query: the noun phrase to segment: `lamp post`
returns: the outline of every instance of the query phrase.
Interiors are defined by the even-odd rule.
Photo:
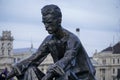
[[[76,32],[78,37],[80,38],[80,29],[78,28],[76,28]]]

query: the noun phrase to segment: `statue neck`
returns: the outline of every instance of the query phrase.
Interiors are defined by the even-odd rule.
[[[56,33],[56,34],[53,35],[58,39],[60,39],[64,37],[64,33],[62,27],[59,27],[59,28]]]

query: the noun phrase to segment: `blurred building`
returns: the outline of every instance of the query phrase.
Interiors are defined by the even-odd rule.
[[[0,71],[1,71],[6,68],[9,68],[10,70],[11,64],[13,64],[14,57],[13,56],[13,40],[14,40],[12,36],[11,37],[11,32],[9,31],[3,31],[2,34],[2,36],[0,36]]]
[[[21,60],[31,55],[32,54],[32,50],[34,49],[30,48],[17,49],[13,49],[13,40],[14,40],[12,36],[11,37],[11,32],[9,31],[4,31],[3,30],[2,35],[0,38],[0,71],[5,70],[3,69],[8,68],[9,71],[10,69],[12,65],[12,64],[16,63]]]
[[[120,78],[120,42],[119,42],[113,46],[110,46],[100,52],[96,52],[93,56],[93,60],[94,60],[98,63],[95,65],[96,71],[96,79],[99,80],[119,80]]]
[[[3,31],[2,34],[2,36],[0,36],[0,72],[2,72],[5,68],[9,68],[7,69],[10,70],[12,65],[21,61],[22,60],[23,60],[30,56],[34,53],[35,53],[37,49],[33,48],[33,44],[31,42],[31,46],[28,48],[23,48],[13,49],[13,39],[14,41],[12,34],[11,36],[11,31]],[[50,66],[53,62],[53,61],[50,55],[48,55],[48,56],[42,63],[39,67],[44,73],[45,73],[48,67],[49,64]]]

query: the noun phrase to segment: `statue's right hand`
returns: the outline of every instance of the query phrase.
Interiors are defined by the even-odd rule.
[[[40,80],[51,80],[52,76],[53,77],[52,73],[48,73]]]

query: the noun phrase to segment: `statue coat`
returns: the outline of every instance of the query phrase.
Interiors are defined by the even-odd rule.
[[[50,66],[47,72],[47,73],[51,73],[55,75],[51,76],[53,77],[57,80],[95,80],[94,76],[95,72],[95,70],[91,62],[89,57],[77,36],[70,32],[64,29],[63,28],[64,33],[65,33],[63,38],[62,39],[58,39],[58,38],[51,34],[47,36],[38,49],[36,53],[35,53],[30,57],[24,60],[19,63],[18,63],[13,67],[16,72],[16,76],[17,76],[19,80],[41,80],[41,79],[44,75],[37,68],[41,63],[47,56],[49,54],[51,54],[52,58],[53,58],[54,64]],[[30,78],[27,77],[30,76]],[[32,74],[31,76],[29,75]],[[38,76],[41,75],[43,76]],[[31,78],[32,77],[34,78]]]

